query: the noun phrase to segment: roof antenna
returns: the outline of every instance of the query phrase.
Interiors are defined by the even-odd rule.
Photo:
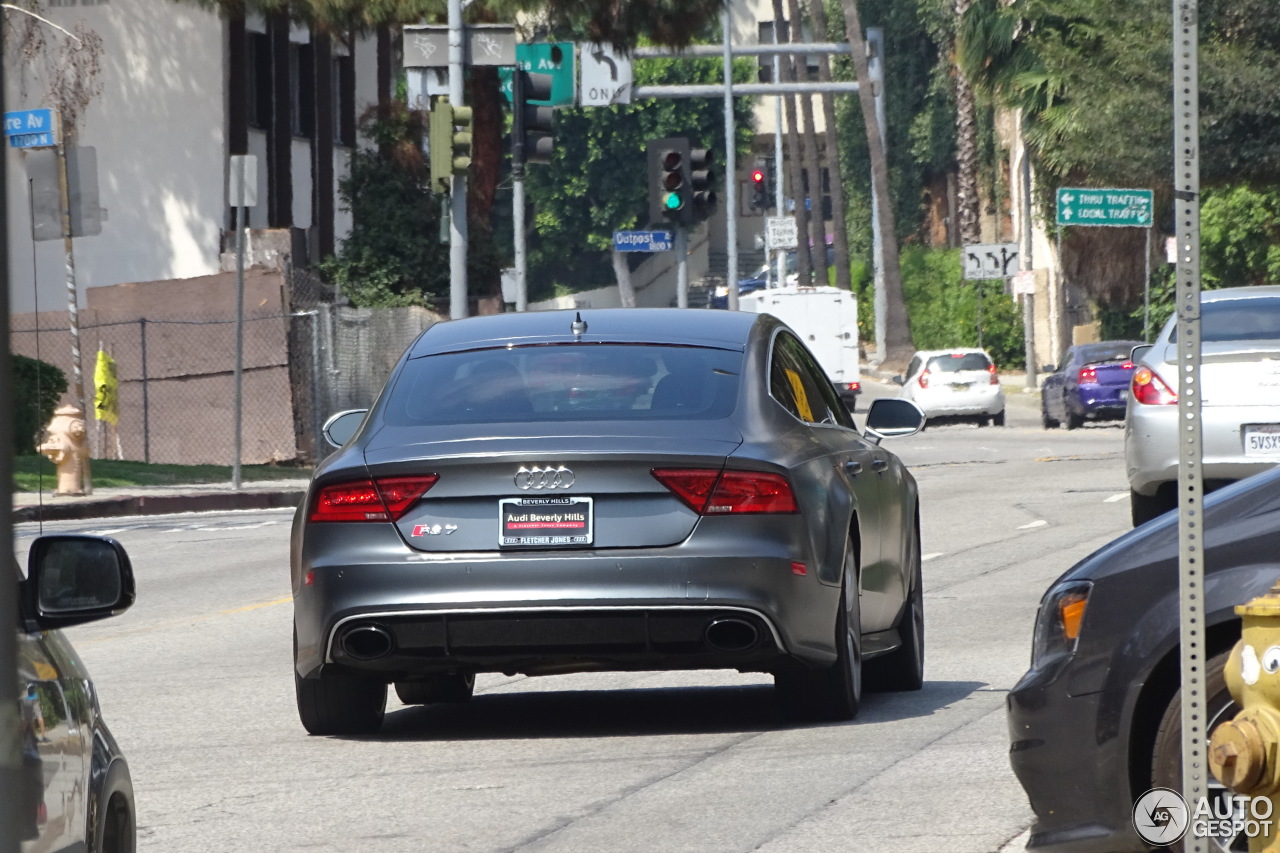
[[[575,338],[580,339],[587,329],[587,324],[581,317],[580,311],[576,313],[575,319],[571,324],[571,331],[575,336]]]

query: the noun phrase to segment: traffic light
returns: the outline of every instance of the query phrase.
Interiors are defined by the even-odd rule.
[[[451,107],[450,147],[451,157],[451,171],[454,176],[467,176],[472,160],[472,136],[473,108],[462,106]]]
[[[650,206],[650,218],[652,222],[689,222],[687,216],[692,210],[693,204],[690,168],[690,146],[687,138],[669,138],[649,141],[647,151]]]
[[[687,182],[689,186],[692,205],[682,210],[683,222],[690,224],[707,219],[715,209],[716,195],[712,187],[714,176],[712,168],[712,153],[707,149],[691,149],[688,160],[688,175]]]
[[[766,210],[771,207],[769,195],[769,175],[766,165],[757,165],[751,173],[752,189],[752,199],[751,204],[753,209]]]
[[[451,183],[453,152],[453,109],[446,97],[437,97],[429,114],[428,127],[429,163],[430,171],[430,187],[433,192],[442,193],[450,193]]]
[[[513,94],[513,164],[535,163],[540,164],[550,164],[554,151],[554,121],[555,109],[550,106],[530,104],[531,101],[550,101],[553,78],[550,74],[516,71],[512,78]]]

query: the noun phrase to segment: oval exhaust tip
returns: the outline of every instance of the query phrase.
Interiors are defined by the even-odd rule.
[[[742,651],[750,648],[756,644],[759,638],[759,633],[755,626],[747,621],[739,619],[718,619],[712,621],[708,626],[705,633],[707,643],[717,650],[724,651]]]
[[[341,642],[342,649],[352,659],[362,661],[372,661],[389,655],[393,649],[394,643],[391,634],[379,625],[361,625],[350,629],[344,633]]]

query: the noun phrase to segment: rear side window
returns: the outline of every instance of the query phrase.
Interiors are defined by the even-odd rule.
[[[1201,307],[1201,337],[1203,342],[1224,342],[1254,340],[1280,340],[1280,297],[1259,297],[1254,297],[1203,303]],[[1177,342],[1177,326],[1175,321],[1171,329],[1170,342]]]
[[[851,427],[852,423],[829,381],[809,356],[803,346],[791,335],[780,333],[775,338],[770,367],[770,395],[793,415],[804,422],[815,424],[838,424]]]
[[[991,362],[985,354],[979,353],[955,353],[950,355],[937,356],[929,360],[927,367],[930,373],[970,371],[986,371],[991,366]]]
[[[1125,360],[1130,359],[1133,348],[1142,344],[1135,342],[1121,342],[1109,344],[1098,344],[1081,347],[1079,351],[1081,362],[1090,363]]]
[[[394,426],[433,425],[468,423],[657,419],[720,419],[732,413],[736,403],[743,356],[740,352],[709,348],[638,345],[566,344],[496,349],[426,356],[409,361],[391,391],[383,414],[387,423]]]

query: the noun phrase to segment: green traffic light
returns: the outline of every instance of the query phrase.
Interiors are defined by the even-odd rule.
[[[682,208],[682,201],[678,193],[671,192],[665,194],[663,200],[663,206],[668,211],[674,211]]]

